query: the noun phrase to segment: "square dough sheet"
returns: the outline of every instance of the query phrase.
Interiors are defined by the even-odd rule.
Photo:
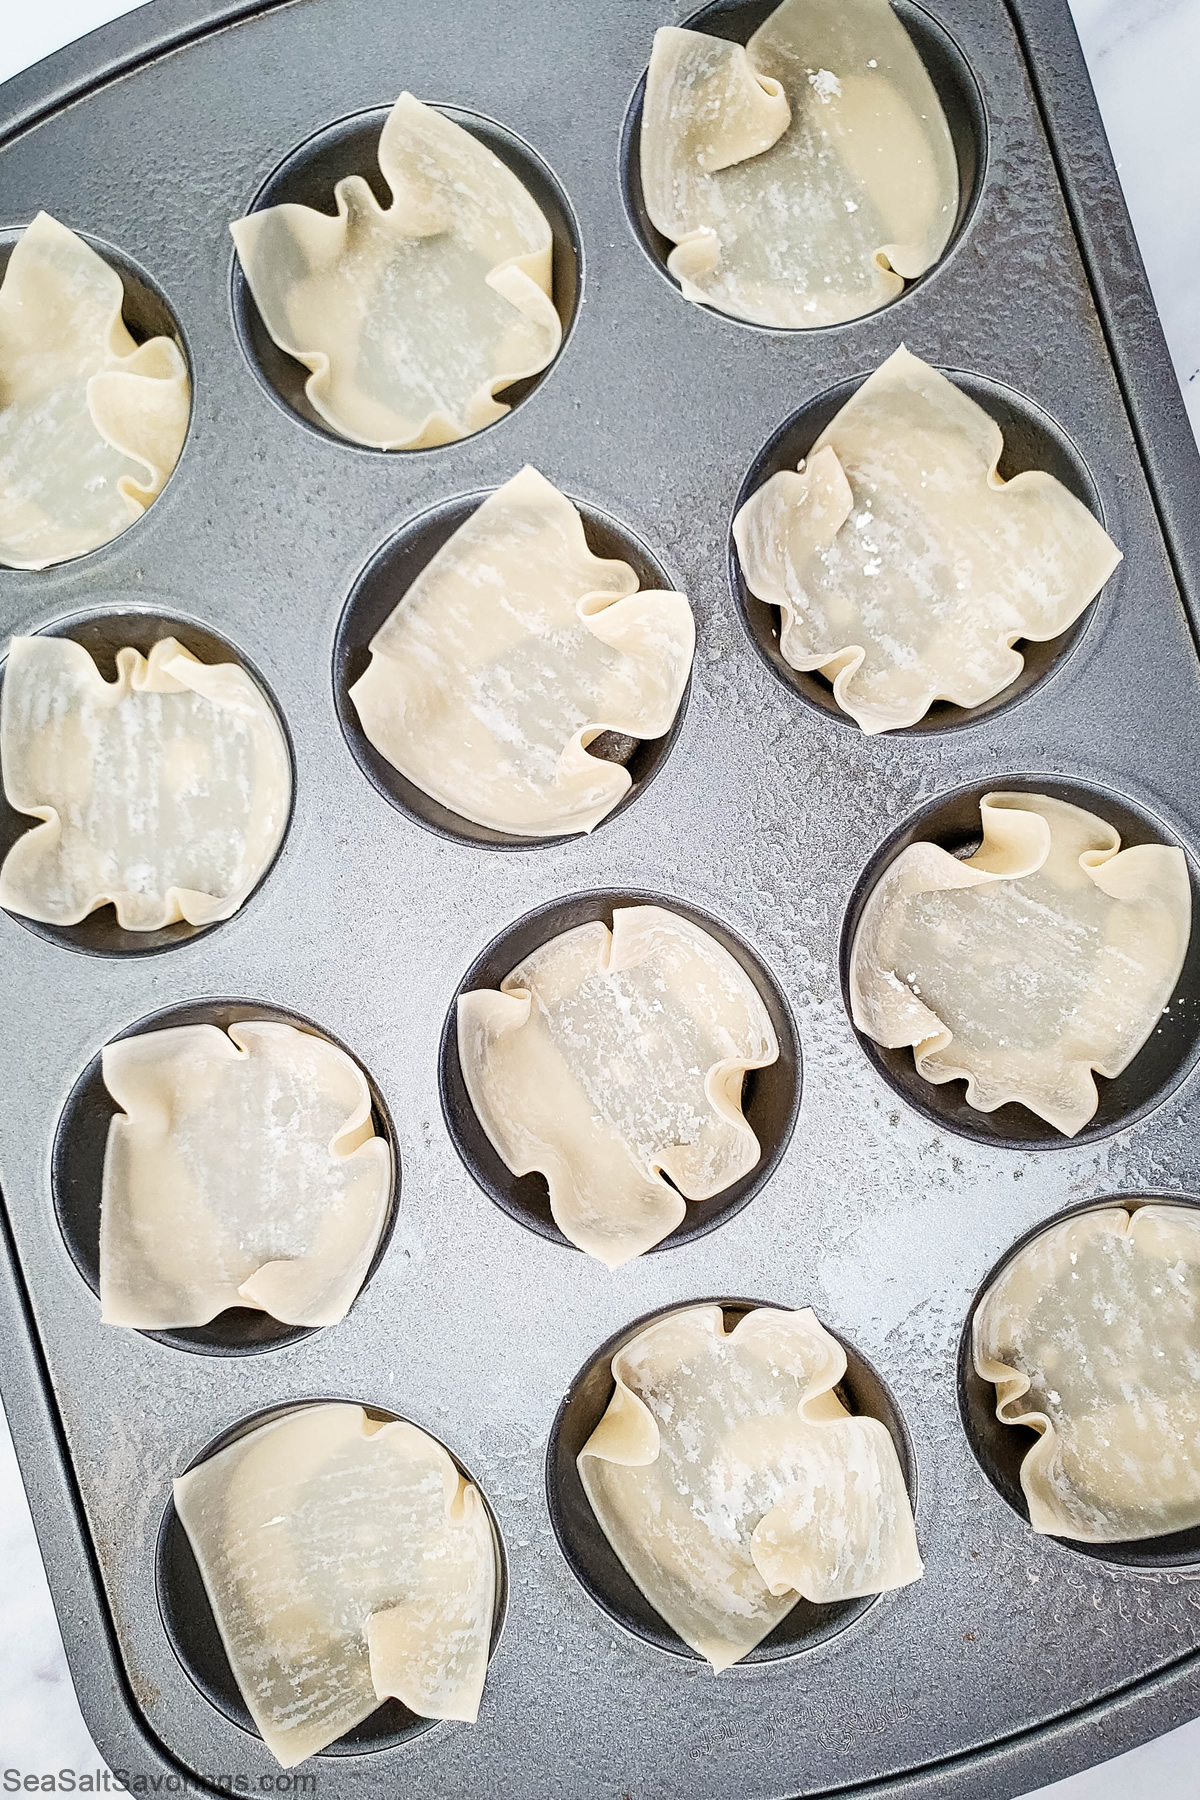
[[[836,703],[868,733],[911,727],[939,700],[975,708],[1013,684],[1025,665],[1016,641],[1049,641],[1062,635],[1097,596],[1122,556],[1091,511],[1050,473],[1030,469],[1005,480],[997,473],[1005,442],[996,421],[952,381],[901,347],[858,388],[819,437],[798,472],[779,471],[754,493],[736,515],[733,531],[746,584],[760,602],[781,609],[781,655],[797,671],[818,670],[832,682]]]
[[[525,838],[591,830],[629,791],[632,779],[624,766],[590,755],[586,746],[605,730],[653,740],[670,730],[686,688],[696,639],[691,610],[683,594],[640,589],[629,564],[591,554],[577,507],[528,465],[483,501],[426,565],[372,640],[370,667],[349,691],[368,739],[391,764],[428,794],[465,819]]]
[[[759,325],[789,328],[825,326],[862,316],[886,304],[939,258],[954,228],[959,202],[957,159],[940,100],[911,40],[886,0],[784,0],[743,46],[702,32],[666,26],[655,34],[642,114],[640,153],[642,189],[651,222],[676,245],[667,261],[686,298]]]
[[[983,1297],[974,1316],[974,1363],[981,1378],[996,1385],[997,1415],[1005,1425],[1030,1427],[1040,1435],[1021,1461],[1020,1478],[1034,1530],[1094,1544],[1144,1539],[1200,1526],[1200,1207],[1147,1204],[1130,1211],[1119,1207],[1092,1210],[1052,1225],[1017,1253]]]
[[[257,1427],[174,1481],[175,1505],[190,1540],[235,1678],[261,1736],[282,1767],[290,1768],[333,1743],[393,1696],[419,1716],[473,1721],[477,1715],[486,1673],[496,1600],[496,1555],[492,1525],[478,1490],[464,1479],[444,1447],[406,1421],[380,1422],[355,1404],[324,1402],[295,1410]]]
[[[433,108],[403,92],[390,112],[379,141],[379,168],[392,194],[391,205],[383,209],[363,176],[347,175],[333,189],[336,217],[290,202],[251,213],[230,227],[255,304],[275,344],[312,371],[304,392],[321,417],[343,438],[381,449],[411,449],[450,442],[475,433],[510,410],[495,394],[549,366],[561,343],[561,324],[552,300],[552,233],[548,221],[518,177],[477,138]]]
[[[855,1026],[884,1047],[912,1046],[917,1072],[934,1085],[965,1078],[967,1103],[986,1113],[1016,1101],[1069,1137],[1079,1133],[1099,1103],[1093,1071],[1113,1079],[1128,1066],[1160,1021],[1181,974],[1191,932],[1191,886],[1186,857],[1178,847],[1150,843],[1123,849],[1115,828],[1081,808],[1043,795],[1015,792],[986,794],[980,804],[984,842],[972,856],[960,860],[932,842],[912,843],[886,868],[865,904],[851,950],[851,1001]]]
[[[112,540],[145,511],[162,489],[180,456],[190,414],[190,388],[183,354],[174,340],[160,335],[137,345],[123,321],[124,288],[120,275],[83,240],[45,213],[39,213],[14,246],[0,289],[0,565],[36,570],[83,554]]]
[[[110,1123],[104,1167],[100,1243],[100,1296],[104,1322],[156,1330],[204,1325],[227,1308],[250,1307],[297,1326],[327,1326],[342,1319],[362,1285],[385,1223],[393,1183],[389,1145],[374,1133],[370,1090],[360,1069],[340,1047],[283,1022],[249,1020],[222,1029],[205,1023],[143,1033],[111,1042],[103,1051],[104,1084],[122,1109]]]
[[[72,640],[37,636],[12,639],[0,699],[0,756],[6,797],[12,807],[42,821],[14,843],[0,869],[0,906],[36,920],[68,927],[110,902],[123,930],[154,931],[181,919],[197,926],[228,918],[238,909],[266,871],[283,837],[291,804],[291,762],[286,742],[270,702],[240,665],[201,663],[172,638],[155,643],[148,659],[129,646],[117,652],[117,680],[106,682],[86,648]]]
[[[727,1332],[721,1307],[701,1304],[654,1320],[613,1358],[614,1398],[578,1457],[579,1477],[602,1529],[629,1575],[668,1625],[719,1672],[749,1654],[803,1598],[825,1604],[908,1585],[923,1574],[907,1487],[891,1435],[879,1420],[849,1414],[833,1391],[846,1372],[845,1352],[811,1312],[757,1307]]]
[[[714,1197],[753,1169],[761,1157],[760,1144],[740,1109],[744,1074],[777,1061],[780,1046],[754,981],[728,952],[700,927],[666,908],[649,905],[614,910],[612,931],[601,921],[584,924],[546,941],[505,978],[498,989],[464,993],[458,1000],[458,1047],[465,1083],[480,1122],[504,1163],[518,1176],[537,1170],[546,1176],[554,1221],[571,1242],[613,1268],[657,1244],[685,1218],[687,1201]]]

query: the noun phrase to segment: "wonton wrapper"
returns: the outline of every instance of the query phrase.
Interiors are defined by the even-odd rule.
[[[104,1322],[153,1330],[203,1325],[231,1306],[257,1308],[290,1325],[325,1326],[341,1320],[359,1291],[384,1227],[391,1187],[391,1157],[387,1142],[373,1134],[370,1091],[361,1071],[344,1050],[283,1022],[243,1021],[224,1029],[204,1023],[139,1034],[108,1044],[103,1051],[104,1084],[122,1109],[110,1123],[104,1169],[100,1245],[100,1295]]]
[[[9,805],[43,821],[16,841],[0,869],[0,907],[59,926],[73,925],[110,901],[123,930],[155,930],[183,918],[195,926],[229,918],[240,906],[272,860],[287,822],[291,793],[290,756],[271,705],[240,664],[202,664],[170,637],[155,643],[147,660],[128,646],[117,653],[117,680],[106,683],[86,649],[72,640],[37,636],[11,640],[0,705],[0,759]]]
[[[175,1505],[191,1543],[238,1686],[269,1750],[286,1769],[335,1742],[393,1695],[420,1717],[475,1720],[483,1690],[494,1614],[496,1583],[493,1529],[478,1490],[464,1480],[444,1447],[409,1422],[372,1420],[359,1405],[325,1402],[289,1413],[250,1432],[174,1482]]]
[[[780,1050],[769,1017],[754,983],[732,956],[697,925],[665,908],[648,905],[614,910],[612,931],[601,921],[581,925],[542,944],[494,989],[463,993],[458,999],[458,1047],[466,1088],[484,1131],[507,1166],[518,1176],[539,1170],[546,1177],[554,1221],[570,1242],[613,1268],[652,1247],[685,1219],[685,1201],[712,1198],[748,1173],[761,1158],[759,1142],[740,1110],[744,1072],[776,1062]]]
[[[884,305],[939,258],[954,226],[960,200],[956,156],[942,107],[920,57],[886,0],[784,0],[744,46],[673,26],[657,31],[649,67],[641,129],[641,179],[646,208],[655,227],[676,244],[667,261],[686,298],[746,320],[774,327],[817,327],[859,317]]]
[[[747,585],[760,602],[782,609],[780,648],[787,663],[801,671],[819,670],[832,681],[837,704],[868,733],[911,726],[939,699],[974,708],[1011,685],[1024,667],[1016,640],[1047,641],[1062,634],[1095,598],[1122,556],[1091,512],[1052,475],[1028,470],[1005,482],[995,471],[1004,449],[1001,428],[950,380],[901,347],[859,388],[822,433],[799,471],[775,473],[741,508],[732,527]]]
[[[923,1574],[909,1497],[893,1440],[881,1421],[849,1414],[832,1391],[846,1372],[846,1353],[809,1310],[754,1309],[727,1334],[720,1306],[704,1304],[658,1318],[613,1357],[614,1398],[576,1460],[582,1485],[606,1537],[632,1579],[668,1625],[719,1672],[744,1657],[804,1598],[823,1605],[907,1585]]]
[[[632,780],[625,766],[590,755],[585,746],[604,730],[652,740],[669,731],[681,700],[694,652],[694,621],[685,595],[638,589],[637,577],[626,562],[592,556],[575,505],[529,466],[485,500],[426,566],[372,641],[370,666],[350,692],[368,738],[385,758],[420,788],[466,819],[523,837],[591,830],[628,792]]]
[[[510,410],[494,393],[547,367],[561,343],[561,323],[552,301],[552,233],[546,218],[520,181],[478,138],[404,92],[389,114],[379,141],[379,166],[394,199],[382,210],[365,178],[353,174],[336,183],[336,217],[294,203],[253,212],[230,226],[243,270],[267,330],[277,345],[312,371],[304,392],[321,417],[345,439],[383,449],[415,448],[450,442],[474,433]]]
[[[983,1297],[974,1320],[974,1361],[980,1377],[997,1385],[997,1415],[1005,1424],[1029,1426],[1041,1435],[1022,1460],[1020,1476],[1034,1530],[1096,1544],[1155,1537],[1200,1525],[1200,1213],[1181,1206],[1146,1205],[1131,1214],[1121,1208],[1084,1213],[1051,1227],[1018,1253]]]
[[[912,1045],[918,1073],[935,1085],[966,1077],[968,1103],[984,1113],[1017,1101],[1070,1137],[1093,1116],[1099,1100],[1092,1070],[1111,1078],[1123,1072],[1156,1027],[1178,980],[1190,938],[1191,894],[1186,858],[1179,848],[1150,843],[1121,850],[1117,830],[1083,809],[1037,794],[997,792],[980,801],[983,846],[963,861],[929,841],[911,844],[884,872],[866,902],[851,952],[851,1000],[855,1026],[886,1048]]]
[[[164,335],[137,345],[124,324],[122,277],[83,241],[44,212],[38,214],[14,247],[0,289],[0,565],[35,570],[82,554],[114,539],[156,499],[179,458],[189,418],[190,390],[183,353]]]

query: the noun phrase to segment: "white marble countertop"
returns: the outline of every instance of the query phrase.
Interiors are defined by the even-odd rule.
[[[1072,0],[1072,6],[1193,426],[1200,433],[1200,108],[1196,97],[1200,67],[1200,0]],[[78,1711],[13,1451],[0,1417],[0,1565],[6,1573],[0,1599],[0,1792],[9,1769],[36,1776],[62,1770],[93,1771],[101,1764]],[[1194,1800],[1200,1793],[1200,1720],[1124,1756],[1039,1791],[1031,1800]],[[127,10],[127,0],[41,0],[35,5],[8,0],[0,39],[0,80]]]

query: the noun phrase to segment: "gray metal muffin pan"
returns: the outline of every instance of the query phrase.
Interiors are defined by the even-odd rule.
[[[103,1756],[132,1779],[254,1786],[276,1772],[260,1741],[206,1695],[192,1635],[205,1629],[163,1560],[171,1477],[248,1417],[320,1395],[352,1397],[413,1420],[444,1440],[484,1489],[506,1549],[509,1598],[478,1725],[376,1730],[301,1769],[325,1795],[720,1800],[829,1795],[1009,1796],[1117,1751],[1200,1711],[1200,1568],[1122,1566],[1034,1536],[978,1463],[958,1417],[958,1342],[977,1285],[1017,1238],[1065,1206],[1103,1195],[1200,1192],[1195,979],[1187,976],[1128,1105],[1105,1102],[1104,1133],[1047,1142],[1021,1119],[953,1117],[862,1048],[846,1016],[839,975],[845,917],[864,869],[926,814],[962,838],[955,797],[1023,779],[1108,795],[1132,828],[1200,850],[1200,671],[1188,618],[1200,578],[1198,466],[1064,0],[936,0],[898,8],[937,53],[974,200],[944,263],[884,312],[812,334],[763,331],[685,304],[637,216],[627,120],[656,25],[686,18],[686,0],[157,0],[10,83],[0,96],[0,224],[6,244],[40,206],[107,247],[169,307],[192,365],[193,421],[178,469],[149,513],[109,547],[42,574],[0,571],[0,625],[13,632],[142,611],[232,644],[275,697],[295,753],[295,812],[275,867],[231,922],[133,955],[100,922],[67,943],[0,915],[8,998],[1,1042],[4,1330],[0,1378],[84,1712]],[[561,1400],[601,1346],[644,1314],[702,1297],[743,1295],[814,1308],[878,1374],[912,1444],[926,1579],[874,1603],[826,1643],[722,1675],[628,1632],[590,1599],[557,1546],[542,1485],[546,1444]],[[800,1117],[775,1169],[735,1216],[612,1275],[494,1205],[460,1160],[442,1117],[438,1043],[463,975],[496,937],[533,910],[588,893],[669,896],[714,918],[766,968],[795,1021],[804,1059]],[[527,460],[647,552],[694,603],[699,645],[686,712],[652,783],[590,837],[514,852],[453,836],[368,779],[339,728],[339,622],[362,571],[411,520],[498,485]],[[730,583],[729,524],[738,490],[790,420],[790,454],[836,391],[863,377],[899,343],[1006,400],[1018,467],[1028,429],[1102,514],[1126,559],[1085,620],[1015,700],[869,740],[771,665],[770,619]],[[404,1179],[390,1241],[342,1326],[226,1355],[99,1325],[97,1300],[64,1231],[53,1149],[69,1096],[105,1041],[166,1009],[249,1005],[310,1019],[360,1058],[393,1125]],[[575,307],[562,354],[508,417],[469,441],[427,452],[379,455],[341,443],[289,410],[238,296],[227,226],[302,145],[353,140],[337,122],[385,108],[403,88],[501,128],[492,140],[549,174]]]

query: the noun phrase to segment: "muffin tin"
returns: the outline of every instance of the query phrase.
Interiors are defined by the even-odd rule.
[[[571,1800],[1016,1795],[1200,1711],[1200,1562],[1135,1565],[1034,1536],[973,1452],[958,1411],[959,1336],[979,1284],[1016,1239],[1069,1204],[1109,1195],[1200,1192],[1199,986],[1194,960],[1144,1061],[1144,1088],[1072,1143],[1033,1136],[1023,1115],[957,1118],[862,1048],[843,1006],[838,960],[859,879],[909,832],[967,832],[963,796],[1025,783],[1112,798],[1112,817],[1200,853],[1200,669],[1186,610],[1200,590],[1200,513],[1194,452],[1064,0],[899,0],[897,11],[940,56],[968,196],[954,245],[937,268],[880,313],[814,333],[761,330],[685,303],[637,214],[632,111],[655,27],[688,19],[687,0],[298,0],[158,0],[13,81],[0,96],[0,246],[42,206],[104,247],[176,323],[195,385],[191,429],[175,474],[148,513],[108,547],[40,574],[0,570],[0,627],[91,632],[211,634],[235,649],[271,695],[289,731],[296,777],[293,817],[276,863],[238,914],[210,930],[132,945],[102,920],[57,937],[0,915],[10,1001],[0,1043],[3,1333],[0,1378],[86,1720],[115,1770],[217,1788],[278,1773],[223,1689],[169,1514],[170,1478],[247,1420],[318,1396],[346,1397],[412,1420],[446,1442],[487,1496],[503,1548],[508,1589],[479,1724],[414,1729],[382,1714],[303,1770],[330,1800],[492,1794]],[[907,1433],[926,1579],[858,1611],[837,1633],[720,1676],[640,1634],[555,1541],[570,1513],[570,1399],[542,1487],[559,1402],[606,1344],[646,1314],[710,1296],[742,1296],[814,1310],[847,1343],[864,1402]],[[440,1043],[452,999],[487,948],[536,911],[650,894],[710,918],[765,969],[798,1036],[792,1091],[770,1100],[780,1159],[754,1193],[704,1230],[703,1205],[665,1248],[610,1275],[468,1173],[470,1122]],[[1101,515],[1126,559],[1067,643],[1033,655],[1024,690],[969,715],[937,711],[922,730],[866,739],[772,657],[771,617],[730,580],[730,523],[739,492],[811,442],[831,406],[902,341],[1005,413],[1011,467],[1046,459]],[[491,490],[528,460],[583,505],[590,533],[612,532],[691,597],[699,631],[694,677],[670,750],[614,744],[636,778],[632,798],[592,836],[509,850],[433,815],[362,762],[343,696],[392,570],[415,569],[468,497]],[[390,1239],[343,1324],[266,1344],[214,1326],[204,1344],[101,1327],[83,1246],[106,1116],[86,1076],[106,1040],[179,1008],[218,1018],[246,1009],[312,1021],[368,1071],[403,1172]],[[347,445],[300,417],[240,295],[227,224],[308,154],[371,145],[344,122],[378,117],[405,86],[538,168],[557,197],[569,332],[560,355],[505,420],[457,445],[388,455]],[[770,7],[716,9],[742,36]]]

